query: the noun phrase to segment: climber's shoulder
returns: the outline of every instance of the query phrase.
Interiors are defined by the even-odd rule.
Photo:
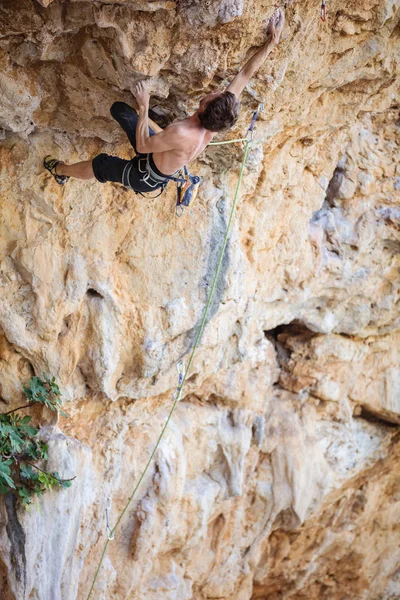
[[[188,129],[186,125],[185,127],[184,121],[180,121],[171,124],[167,126],[167,127],[164,131],[169,134],[168,135],[177,139],[187,137],[188,133]]]

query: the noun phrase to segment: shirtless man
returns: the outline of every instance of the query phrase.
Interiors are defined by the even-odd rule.
[[[195,114],[183,120],[171,124],[164,130],[159,129],[158,133],[149,127],[149,119],[148,115],[150,94],[144,82],[137,83],[134,92],[138,106],[139,112],[122,102],[115,102],[111,108],[111,114],[124,130],[137,155],[130,161],[105,154],[100,154],[93,159],[69,165],[50,157],[45,157],[44,164],[60,185],[64,185],[70,177],[86,180],[95,178],[102,183],[109,181],[121,183],[139,193],[149,192],[165,186],[173,175],[185,165],[196,159],[213,138],[216,132],[229,128],[236,122],[239,111],[239,97],[246,84],[263,63],[272,50],[279,42],[284,24],[284,15],[282,9],[277,9],[269,21],[267,27],[268,40],[262,48],[258,50],[234,78],[225,91],[216,91],[205,96],[200,102],[199,107]]]

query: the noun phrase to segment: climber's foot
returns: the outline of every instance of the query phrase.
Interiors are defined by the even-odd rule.
[[[281,8],[277,8],[267,22],[266,32],[271,37],[271,42],[276,45],[279,43],[280,39],[284,26],[285,22],[285,18],[283,10]]]
[[[64,185],[68,181],[69,177],[64,175],[57,175],[57,166],[64,163],[48,155],[44,159],[43,164],[45,168],[49,171],[59,185]]]

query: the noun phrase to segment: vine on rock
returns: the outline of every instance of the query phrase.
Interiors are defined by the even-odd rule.
[[[41,404],[52,410],[67,416],[61,409],[61,393],[54,377],[51,379],[43,373],[43,379],[36,376],[31,378],[27,386],[22,387],[29,403],[0,415],[0,494],[6,494],[12,492],[18,494],[22,502],[26,506],[30,505],[34,496],[40,497],[47,490],[51,490],[53,486],[67,488],[71,486],[72,479],[62,479],[57,472],[50,472],[41,467],[48,458],[48,444],[39,438],[39,429],[30,425],[32,416],[23,416],[19,411],[29,408],[36,404]],[[40,468],[36,463],[42,464]]]

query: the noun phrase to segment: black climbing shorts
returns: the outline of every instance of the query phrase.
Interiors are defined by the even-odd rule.
[[[165,185],[162,183],[153,186],[142,179],[146,174],[146,162],[148,157],[152,169],[161,177],[165,177],[165,183],[168,183],[168,178],[158,170],[154,163],[152,155],[138,153],[136,147],[136,129],[138,121],[138,115],[136,111],[125,103],[121,102],[117,102],[112,105],[110,112],[112,116],[125,131],[131,144],[135,151],[136,155],[132,160],[128,161],[115,156],[111,156],[104,153],[100,154],[93,159],[92,164],[94,175],[99,182],[104,183],[108,181],[121,183],[121,184],[131,188],[135,191],[144,193],[156,190]],[[149,127],[150,137],[156,133]]]

